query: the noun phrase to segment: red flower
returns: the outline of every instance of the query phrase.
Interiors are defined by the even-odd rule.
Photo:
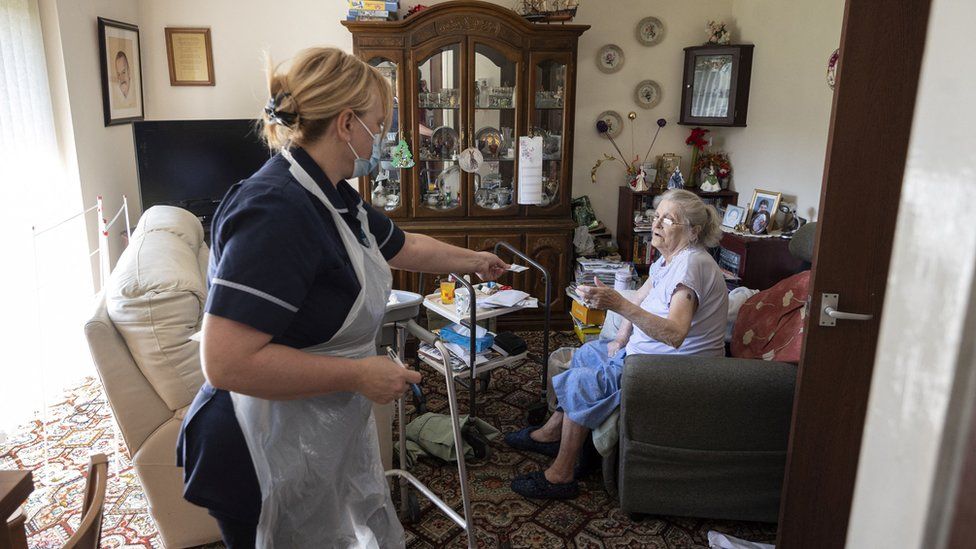
[[[703,152],[708,143],[704,136],[711,131],[710,130],[697,127],[691,130],[691,133],[686,140],[686,144],[694,147]]]

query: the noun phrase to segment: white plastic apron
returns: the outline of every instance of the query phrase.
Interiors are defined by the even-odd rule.
[[[261,488],[262,507],[257,534],[257,547],[287,549],[300,547],[373,548],[401,547],[405,545],[403,529],[396,516],[382,468],[371,402],[361,394],[344,392],[300,400],[272,401],[231,392],[236,416],[246,439]],[[302,350],[313,354],[357,359],[375,355],[375,344],[392,286],[392,275],[374,237],[368,230],[368,220],[362,208],[357,208],[357,217],[369,240],[370,248],[364,248],[347,224],[312,178],[285,150],[292,175],[327,207],[332,216],[362,289],[338,332],[328,341]]]

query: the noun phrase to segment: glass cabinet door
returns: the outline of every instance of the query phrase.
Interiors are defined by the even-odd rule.
[[[485,160],[471,176],[472,184],[472,197],[470,211],[477,215],[512,215],[517,207],[516,184],[516,161],[518,108],[521,99],[517,90],[521,87],[518,81],[520,53],[511,49],[474,41],[471,50],[473,54],[473,72],[469,73],[473,106],[470,110],[473,122],[467,126],[472,129],[470,141],[464,145],[477,148]]]
[[[462,96],[461,89],[461,43],[452,43],[437,48],[419,56],[415,79],[412,83],[416,100],[415,134],[416,186],[414,214],[423,217],[464,214],[462,173],[458,163],[462,140],[461,129]]]
[[[691,116],[697,118],[725,118],[731,116],[730,105],[733,65],[733,55],[699,55],[694,58],[694,79],[691,109]]]
[[[394,103],[391,126],[383,137],[381,158],[378,171],[368,177],[368,186],[363,195],[377,209],[386,213],[392,217],[400,217],[408,214],[405,203],[404,178],[407,170],[394,167],[392,160],[392,154],[401,137],[401,117],[400,106],[402,102],[400,83],[400,64],[388,58],[379,56],[369,59],[369,64],[377,68],[389,81],[394,93]]]
[[[568,198],[563,191],[570,176],[565,159],[568,155],[563,139],[567,126],[566,106],[570,104],[566,82],[570,57],[556,54],[533,56],[530,94],[528,99],[530,104],[529,135],[543,137],[543,182],[541,209],[552,210],[568,208]]]

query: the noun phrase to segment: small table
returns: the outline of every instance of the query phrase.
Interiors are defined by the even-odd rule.
[[[4,521],[0,528],[0,549],[27,549],[26,534],[23,520],[18,520],[8,525],[7,521],[27,499],[34,489],[31,471],[11,470],[0,470],[0,517]]]

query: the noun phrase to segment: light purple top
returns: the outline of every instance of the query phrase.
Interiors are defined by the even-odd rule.
[[[689,288],[697,295],[698,307],[693,317],[690,329],[680,348],[676,349],[651,337],[635,326],[626,348],[627,354],[671,354],[713,356],[724,356],[724,336],[727,322],[728,306],[728,292],[722,273],[711,255],[702,246],[691,246],[679,251],[667,265],[662,257],[651,265],[649,273],[653,286],[648,295],[640,305],[642,309],[663,318],[668,317],[671,298],[679,284]]]

